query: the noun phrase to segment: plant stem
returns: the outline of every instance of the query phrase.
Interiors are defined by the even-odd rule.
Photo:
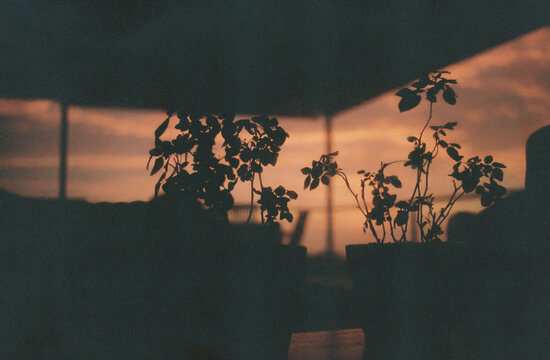
[[[368,215],[365,215],[366,220],[370,228],[371,232],[375,238],[377,242],[377,243],[381,243],[381,240],[379,238],[375,228],[374,227],[372,221],[368,216],[369,213],[367,203],[365,197],[365,190],[364,183],[363,183],[361,196],[364,207],[367,214]]]
[[[439,225],[447,218],[450,213],[451,210],[454,205],[462,196],[465,192],[463,190],[457,197],[456,195],[461,188],[462,190],[462,186],[458,186],[460,187],[455,187],[454,191],[449,200],[449,201],[443,210],[437,218],[435,222],[438,226]]]
[[[371,220],[368,215],[368,208],[364,196],[364,188],[363,186],[362,197],[364,208],[364,210],[361,206],[358,196],[352,189],[349,183],[347,176],[342,172],[338,171],[338,175],[343,179],[349,192],[354,196],[356,203],[357,207],[361,212],[365,218],[373,235],[378,243],[380,243],[380,240],[373,225]]]
[[[432,116],[433,103],[431,101],[430,103],[429,112],[429,116],[427,121],[424,126],[420,134],[419,139],[419,146],[421,143],[422,137],[424,132],[428,125],[431,120]]]
[[[251,180],[251,197],[249,214],[247,219],[246,224],[249,224],[252,214],[253,210],[254,191],[254,180],[255,176],[254,174]]]
[[[394,234],[392,220],[391,216],[390,214],[388,221],[389,219],[390,234],[395,244],[397,241],[397,240]],[[389,213],[389,208],[388,210],[388,215]]]
[[[263,192],[263,183],[261,175],[261,173],[258,173],[259,182],[260,182],[261,191]],[[265,210],[261,209],[261,220],[262,226],[265,222],[264,215],[264,211]]]
[[[421,225],[424,218],[423,215],[423,208],[424,204],[420,203],[417,212],[417,221],[421,238],[421,242],[425,242],[425,234],[422,226]],[[417,190],[419,197],[421,193],[420,186],[424,164],[422,163],[420,167],[417,172],[417,179],[415,187],[413,191],[409,205],[411,204],[413,200]],[[433,110],[433,104],[434,103],[430,102],[429,115],[427,120],[419,136],[418,141],[418,147],[422,146],[422,139],[424,132],[428,126],[432,118]],[[426,179],[425,189],[422,197],[425,197],[428,187],[428,176],[430,161],[428,161],[427,166],[425,179]]]

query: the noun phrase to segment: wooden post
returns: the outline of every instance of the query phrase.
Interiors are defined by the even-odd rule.
[[[333,194],[332,189],[332,183],[331,181],[327,187],[327,226],[326,241],[327,245],[326,248],[326,252],[329,256],[334,254],[333,231],[333,205],[332,198]],[[332,151],[332,116],[325,113],[325,122],[326,144],[326,154],[330,154]]]
[[[68,132],[68,119],[67,115],[68,111],[68,106],[65,102],[61,102],[60,106],[61,110],[61,118],[60,141],[60,155],[59,178],[59,200],[66,200],[67,169],[67,154]]]

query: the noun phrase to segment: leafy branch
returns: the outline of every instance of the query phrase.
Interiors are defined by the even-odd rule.
[[[364,217],[363,230],[369,229],[378,243],[384,243],[388,235],[396,243],[407,241],[407,234],[411,212],[415,223],[418,228],[421,242],[441,241],[440,237],[443,233],[442,224],[450,214],[453,207],[464,194],[474,192],[481,196],[481,205],[487,207],[506,194],[506,189],[498,183],[503,180],[504,164],[493,161],[493,157],[489,155],[482,160],[478,155],[465,160],[460,153],[461,146],[457,143],[446,141],[447,132],[451,132],[457,126],[457,122],[448,122],[443,125],[431,125],[434,104],[441,93],[444,101],[453,106],[456,102],[456,94],[449,84],[456,84],[457,80],[445,78],[447,71],[439,71],[427,75],[412,84],[412,88],[403,88],[396,93],[401,99],[398,105],[400,112],[408,111],[419,104],[423,93],[429,104],[429,115],[418,136],[409,136],[406,140],[412,144],[412,149],[409,153],[407,159],[382,164],[377,171],[359,170],[358,174],[362,175],[360,182],[360,192],[355,192],[343,170],[339,168],[335,159],[339,152],[322,155],[318,161],[312,161],[312,165],[301,170],[306,177],[303,188],[315,189],[320,183],[328,185],[331,177],[338,176],[343,180],[348,190],[355,199],[356,205]],[[435,198],[429,191],[430,168],[434,160],[443,150],[454,161],[453,170],[449,175],[452,179],[453,191],[446,204],[438,212],[434,207]],[[386,174],[387,168],[397,163],[401,163],[415,172],[415,182],[411,195],[405,200],[397,201],[397,195],[391,192],[403,186],[398,176]],[[428,129],[432,132],[432,143],[429,147],[423,137]],[[371,199],[371,205],[366,201],[368,195]]]
[[[257,195],[262,217],[262,223],[273,224],[277,219],[292,222],[293,217],[288,208],[289,201],[297,198],[297,193],[280,186],[276,188],[264,187],[261,176],[265,166],[275,166],[281,149],[288,135],[275,118],[261,116],[236,121],[234,115],[194,114],[180,111],[169,112],[167,117],[155,131],[155,147],[149,151],[150,157],[146,168],[154,158],[151,174],[161,173],[155,186],[155,196],[162,190],[167,194],[182,193],[200,202],[205,208],[213,210],[222,215],[227,222],[227,212],[233,206],[234,200],[231,193],[239,180],[250,184],[251,201],[250,220],[254,199]],[[170,141],[161,139],[174,116],[178,119],[174,127],[177,131],[177,136]],[[223,141],[221,148],[218,152],[216,144]]]

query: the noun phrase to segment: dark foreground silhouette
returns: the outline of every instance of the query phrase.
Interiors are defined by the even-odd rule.
[[[91,204],[86,202],[27,199],[1,191],[0,282],[0,347],[3,358],[20,359],[283,359],[288,349],[294,313],[300,308],[299,286],[304,270],[305,248],[286,248],[265,241],[266,233],[254,226],[238,227],[224,226],[193,202],[159,198],[149,202]]]
[[[501,201],[477,215],[465,213],[459,214],[449,222],[448,233],[449,241],[469,251],[471,255],[470,259],[463,259],[469,266],[454,288],[461,293],[456,294],[460,302],[454,327],[453,341],[461,348],[461,353],[471,358],[496,359],[547,359],[550,353],[550,190],[550,125],[533,133],[528,140],[526,152],[527,165],[525,191],[511,193]]]

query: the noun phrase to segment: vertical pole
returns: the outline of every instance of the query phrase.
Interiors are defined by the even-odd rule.
[[[60,143],[60,155],[59,178],[59,200],[66,200],[66,194],[67,172],[67,155],[68,121],[67,113],[68,111],[68,106],[65,102],[61,102],[60,106],[61,108],[61,120]]]
[[[327,241],[326,253],[330,255],[334,254],[333,233],[333,207],[332,194],[333,196],[332,187],[332,183],[331,181],[327,187],[327,226],[326,243]],[[326,144],[326,154],[330,154],[332,151],[332,116],[325,114],[325,122]]]

